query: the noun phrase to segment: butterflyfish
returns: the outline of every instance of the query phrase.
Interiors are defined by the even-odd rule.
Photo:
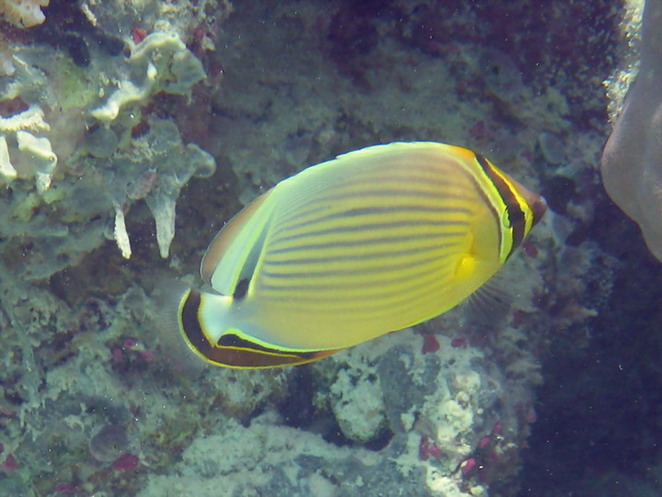
[[[465,148],[433,142],[397,142],[357,150],[308,168],[281,182],[249,204],[225,225],[212,241],[201,262],[202,286],[184,290],[177,304],[177,325],[187,346],[202,359],[216,365],[240,368],[258,368],[300,364],[313,361],[385,334],[415,325],[450,310],[477,290],[497,272],[547,210],[544,199],[521,186],[482,155]]]

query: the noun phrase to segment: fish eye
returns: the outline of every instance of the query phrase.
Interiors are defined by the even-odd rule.
[[[246,296],[249,286],[250,280],[247,278],[243,278],[238,282],[234,292],[233,297],[236,300],[242,299]]]

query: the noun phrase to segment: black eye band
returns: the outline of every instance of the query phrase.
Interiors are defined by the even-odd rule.
[[[492,183],[501,197],[506,207],[506,212],[512,231],[512,247],[510,252],[507,257],[511,255],[515,248],[519,246],[524,238],[526,222],[525,214],[520,205],[515,194],[512,189],[511,185],[506,182],[502,177],[497,174],[493,166],[481,154],[475,153],[476,160]]]

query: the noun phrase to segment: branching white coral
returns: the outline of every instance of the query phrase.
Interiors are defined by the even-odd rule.
[[[133,200],[144,198],[153,215],[156,225],[156,235],[160,253],[165,259],[168,255],[170,245],[175,233],[175,209],[180,190],[193,176],[209,177],[215,171],[215,161],[209,154],[192,144],[184,145],[175,124],[171,121],[159,119],[149,119],[150,133],[134,141],[130,150],[117,153],[108,163],[107,170],[113,171],[108,187],[114,197],[115,211],[114,238],[124,257],[128,259],[131,255],[131,246],[125,223],[125,213]]]
[[[49,139],[38,135],[49,131],[50,127],[44,120],[44,114],[41,108],[35,105],[20,113],[7,118],[0,117],[0,182],[9,183],[16,178],[28,179],[34,177],[39,191],[43,192],[50,186],[51,178],[57,163],[57,157],[53,151]]]
[[[138,104],[145,101],[154,94],[162,90],[169,94],[187,95],[194,84],[205,78],[205,72],[201,62],[187,48],[180,38],[176,34],[159,32],[155,32],[146,37],[135,49],[128,62],[130,77],[117,82],[117,89],[109,96],[104,104],[90,112],[91,116],[103,122],[109,122],[115,120],[123,109],[132,104]]]
[[[0,33],[0,76],[10,76],[14,74],[16,70],[12,58],[12,52],[9,46],[4,38],[2,33]]]
[[[149,131],[144,137],[132,138],[129,132],[140,118],[139,108],[158,92],[187,95],[193,85],[205,77],[203,65],[175,33],[155,32],[137,44],[129,60],[100,53],[81,84],[81,73],[63,58],[56,56],[57,50],[44,45],[7,46],[14,75],[0,78],[0,100],[20,99],[28,108],[0,118],[0,188],[14,183],[13,198],[0,199],[0,249],[22,236],[35,248],[31,257],[22,259],[21,274],[30,279],[43,279],[64,268],[78,262],[83,255],[101,244],[105,238],[114,238],[124,257],[131,257],[131,245],[125,219],[135,201],[144,199],[155,218],[157,241],[161,255],[166,258],[175,232],[175,207],[180,190],[192,176],[210,176],[215,166],[213,158],[196,146],[183,144],[175,123],[149,119]],[[36,209],[43,203],[57,205],[52,209]],[[57,167],[58,183],[50,187]],[[24,180],[34,180],[35,189]],[[68,177],[74,171],[79,180]],[[11,230],[20,225],[20,232]],[[7,3],[0,0],[3,10]]]
[[[50,0],[0,0],[0,17],[19,27],[29,27],[40,24],[46,19],[40,7],[48,6]]]
[[[0,182],[8,183],[17,177],[17,172],[10,160],[7,142],[6,143],[6,138],[2,135],[0,135]]]

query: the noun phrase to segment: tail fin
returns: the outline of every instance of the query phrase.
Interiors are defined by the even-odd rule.
[[[197,356],[190,348],[182,335],[179,317],[181,303],[188,295],[191,287],[183,281],[164,278],[157,287],[153,294],[155,304],[153,324],[160,347],[167,362],[167,366],[173,373],[192,378],[199,376],[206,368],[206,363]]]

